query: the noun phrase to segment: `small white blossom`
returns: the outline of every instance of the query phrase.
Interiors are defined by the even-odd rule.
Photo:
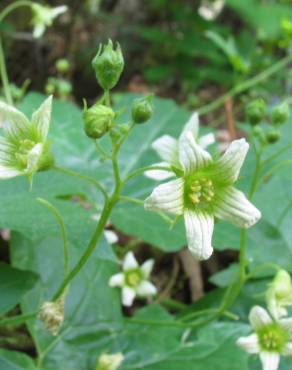
[[[212,21],[216,19],[221,12],[225,4],[225,0],[202,0],[198,12],[202,18],[203,18],[208,21]]]
[[[292,306],[292,287],[291,276],[287,271],[283,270],[279,270],[276,275],[273,281],[270,285],[267,291],[266,296],[267,305],[270,312],[275,319],[278,319],[288,314],[286,307]]]
[[[181,168],[179,160],[179,140],[176,139],[169,135],[165,135],[155,140],[152,144],[152,148],[156,151],[158,155],[163,161],[152,165],[154,166],[159,166],[168,167]],[[186,131],[190,131],[193,135],[196,142],[203,148],[205,148],[215,142],[215,137],[213,133],[209,133],[200,137],[199,136],[199,116],[197,112],[194,112],[190,117],[183,129],[180,137],[182,137]],[[145,175],[148,177],[159,181],[164,180],[173,176],[173,172],[165,170],[157,170],[153,169],[145,172]]]
[[[49,97],[39,108],[38,110],[33,113],[31,121],[28,120],[24,114],[15,108],[3,102],[0,102],[0,113],[3,117],[4,121],[3,128],[3,135],[0,139],[0,179],[6,179],[21,175],[27,175],[31,179],[33,174],[38,171],[48,169],[53,163],[53,158],[49,150],[49,144],[47,141],[47,137],[50,123],[51,115],[52,97]]]
[[[214,217],[228,221],[242,228],[248,228],[255,224],[261,217],[260,211],[252,205],[242,192],[236,189],[233,185],[238,179],[240,170],[248,150],[249,146],[245,139],[236,140],[232,142],[224,154],[219,158],[213,159],[210,154],[201,147],[196,141],[192,130],[184,129],[178,144],[178,157],[174,157],[178,165],[172,166],[173,174],[177,178],[154,188],[152,193],[145,201],[145,209],[149,210],[167,212],[179,216],[184,216],[188,246],[193,255],[200,260],[208,259],[211,255],[213,250],[211,243],[214,225]],[[160,144],[160,152],[170,153],[170,140]]]
[[[131,306],[136,296],[141,297],[153,296],[157,293],[157,289],[149,280],[152,269],[154,264],[154,260],[150,259],[145,261],[140,267],[132,252],[128,252],[125,257],[123,264],[123,272],[113,275],[110,280],[108,284],[112,287],[120,287],[122,290],[122,302],[124,306]]]
[[[284,319],[277,321],[272,320],[267,311],[263,308],[259,306],[255,306],[250,310],[249,320],[254,333],[246,337],[242,337],[237,340],[237,345],[250,354],[258,354],[259,356],[264,370],[278,370],[280,359],[280,355],[287,356],[292,356],[292,341],[290,343],[292,331],[292,318]]]
[[[112,354],[102,354],[99,358],[95,370],[117,370],[120,366],[124,358],[123,354],[119,352],[120,353]]]
[[[42,5],[37,3],[33,3],[32,6],[33,17],[32,20],[32,24],[34,27],[33,36],[36,38],[40,38],[44,33],[47,27],[49,27],[52,25],[55,18],[67,11],[68,7],[65,5],[60,6],[52,8],[52,7]]]

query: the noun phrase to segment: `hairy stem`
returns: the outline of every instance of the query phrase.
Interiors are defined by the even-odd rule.
[[[1,79],[3,87],[5,97],[7,102],[12,105],[13,103],[13,101],[10,89],[8,75],[6,65],[4,52],[2,42],[1,36],[0,38],[0,69]]]

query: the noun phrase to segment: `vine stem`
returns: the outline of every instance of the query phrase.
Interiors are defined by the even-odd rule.
[[[46,200],[41,198],[37,198],[38,203],[39,202],[49,209],[53,216],[54,216],[60,227],[63,240],[63,244],[64,262],[64,270],[65,276],[68,272],[68,258],[69,254],[68,245],[68,237],[66,228],[62,217],[58,210],[50,203]]]
[[[106,200],[108,200],[109,197],[108,194],[102,185],[95,179],[89,176],[80,174],[80,173],[74,171],[66,168],[55,166],[53,169],[58,172],[65,174],[69,176],[75,177],[88,182],[96,186],[101,192]]]
[[[6,99],[9,104],[13,105],[13,101],[9,85],[9,81],[6,64],[4,51],[2,43],[2,39],[0,36],[0,74],[5,96]],[[32,6],[32,2],[27,0],[21,0],[19,1],[13,2],[13,3],[4,8],[2,12],[0,14],[0,24],[2,23],[6,16],[8,16],[11,12],[20,7],[27,6],[31,7]]]
[[[228,99],[233,97],[247,90],[265,80],[283,68],[287,65],[292,61],[292,55],[288,55],[276,63],[257,75],[231,89],[226,93],[221,96],[217,99],[210,103],[205,105],[198,109],[198,114],[202,115],[206,114],[222,106]]]

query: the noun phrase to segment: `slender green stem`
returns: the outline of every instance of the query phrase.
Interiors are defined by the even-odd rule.
[[[292,60],[292,55],[288,55],[273,65],[268,68],[257,75],[251,78],[236,86],[220,97],[212,102],[198,109],[198,114],[202,115],[206,114],[222,106],[228,99],[237,95],[241,93],[262,82],[270,77],[289,64]]]
[[[85,251],[77,263],[65,278],[58,289],[53,298],[53,301],[55,301],[62,296],[67,287],[72,280],[80,271],[86,263],[92,254],[103,232],[111,211],[117,201],[116,195],[114,194],[109,201],[106,201],[101,215],[95,231]]]
[[[259,176],[261,168],[261,159],[263,147],[259,151],[255,151],[256,157],[255,170],[253,176],[249,193],[249,199],[253,199],[252,198],[257,188],[259,179]]]
[[[89,176],[83,175],[79,173],[72,170],[60,167],[55,166],[53,169],[58,172],[65,174],[69,176],[75,177],[88,182],[96,186],[101,192],[106,200],[110,197],[104,188],[98,181],[93,178]]]
[[[278,271],[282,268],[281,267],[273,263],[265,263],[261,265],[256,267],[249,272],[250,273],[246,275],[246,280],[253,278],[256,274],[257,273],[264,270],[271,269]]]
[[[37,201],[47,207],[55,218],[58,223],[60,227],[63,240],[64,263],[64,270],[65,276],[67,275],[68,271],[68,258],[69,254],[68,247],[68,237],[66,227],[63,220],[62,216],[54,206],[46,200],[41,198],[37,198]]]
[[[111,155],[106,152],[101,146],[98,142],[98,140],[94,140],[94,141],[96,148],[97,152],[104,158],[107,159],[111,159]]]
[[[136,170],[135,170],[131,173],[124,179],[124,183],[125,183],[134,178],[142,174],[147,171],[154,170],[162,170],[171,172],[172,171],[170,167],[160,166],[144,166],[146,167],[142,167]]]
[[[144,201],[139,199],[134,198],[126,196],[120,195],[119,198],[122,202],[123,201],[136,204],[140,205],[144,205]]]
[[[5,96],[7,102],[12,105],[13,103],[13,101],[10,89],[8,75],[6,65],[4,52],[2,44],[2,40],[0,36],[0,72],[3,88]]]
[[[10,4],[6,7],[4,9],[0,14],[0,23],[2,23],[2,22],[6,16],[7,16],[16,9],[20,7],[27,7],[25,6],[31,7],[33,3],[32,1],[25,0],[22,0],[18,1],[14,1],[14,2]]]
[[[192,312],[189,313],[185,315],[181,316],[181,320],[183,321],[187,321],[191,319],[193,319],[200,316],[207,314],[217,313],[218,312],[218,308],[212,308],[208,309],[205,309]]]
[[[292,164],[292,160],[284,160],[278,163],[274,166],[272,167],[270,171],[264,174],[260,182],[264,181],[263,180],[263,179],[268,178],[275,174],[275,172],[287,166],[291,166]]]
[[[242,285],[244,284],[246,276],[246,250],[245,246],[246,242],[246,229],[241,229],[240,244],[239,263],[240,274],[240,278],[239,278]]]
[[[38,313],[37,311],[26,314],[21,314],[16,316],[4,318],[0,320],[0,326],[9,325],[19,325],[24,323],[27,321],[36,317]]]
[[[262,164],[263,166],[271,162],[275,159],[276,159],[282,154],[287,151],[287,150],[292,149],[292,143],[291,143],[287,145],[282,148],[275,153],[274,153],[263,161]]]

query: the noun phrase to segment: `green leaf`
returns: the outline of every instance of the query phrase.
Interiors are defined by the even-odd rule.
[[[0,310],[0,315],[4,314],[11,309],[17,304],[19,303],[24,294],[28,292],[34,286],[38,279],[38,276],[34,273],[30,271],[20,270],[4,263],[0,263],[0,289],[1,293]]]
[[[0,349],[0,370],[35,370],[36,368],[32,359],[26,355],[22,353],[14,351],[10,351],[2,349]]]

